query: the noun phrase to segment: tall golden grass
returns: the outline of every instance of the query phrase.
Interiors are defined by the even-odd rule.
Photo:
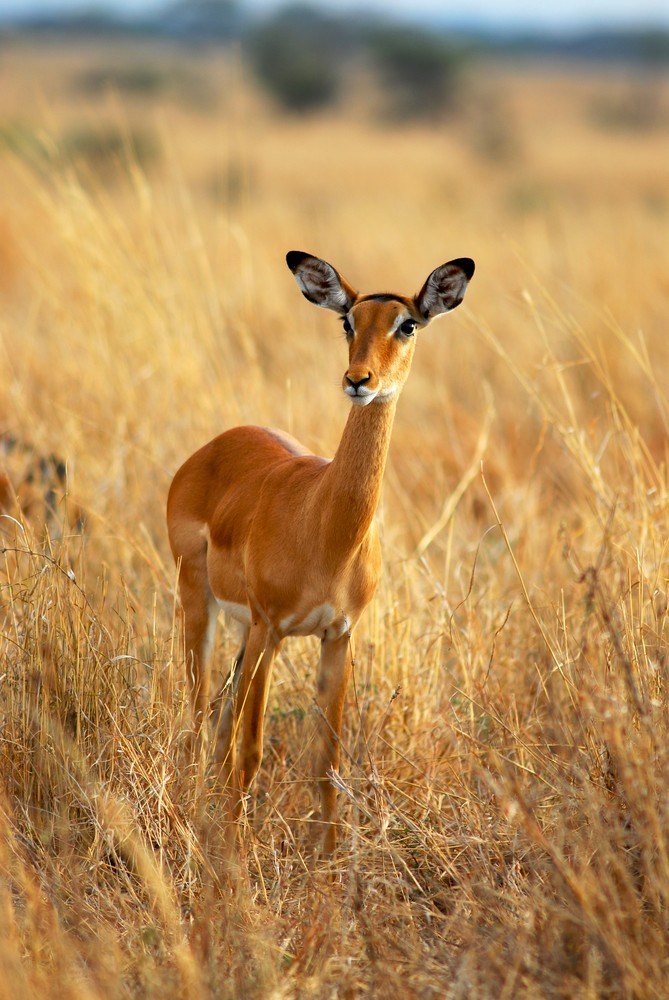
[[[235,59],[202,55],[193,69],[211,89],[211,107],[75,94],[71,85],[80,69],[110,52],[3,50],[0,116],[7,137],[0,190],[0,419],[38,455],[55,453],[67,461],[69,492],[45,535],[38,517],[1,521],[0,996],[45,998],[180,997],[663,997],[669,980],[669,777],[667,695],[668,486],[666,461],[669,267],[666,129],[618,133],[598,128],[588,115],[597,98],[626,82],[481,67],[469,82],[460,117],[439,127],[375,125],[362,102],[319,119],[279,120],[247,84]],[[479,266],[465,306],[423,335],[398,413],[380,513],[386,557],[382,586],[355,638],[355,670],[346,713],[340,786],[343,841],[329,871],[311,871],[304,856],[314,807],[309,782],[315,648],[309,640],[294,640],[277,666],[270,698],[264,762],[243,820],[242,877],[232,892],[216,864],[216,798],[186,766],[183,658],[163,512],[169,478],[192,449],[240,421],[281,426],[322,454],[333,454],[347,411],[339,386],[345,351],[336,322],[304,304],[282,259],[293,247],[323,255],[360,287],[416,291],[431,268],[453,256],[472,255]],[[68,129],[106,125],[127,137],[114,165],[65,151]],[[152,130],[163,157],[144,168],[131,137],[136,126]],[[230,665],[235,645],[221,622],[215,652],[220,670]],[[87,511],[84,533],[72,529],[74,506]],[[209,794],[204,820],[194,806]]]

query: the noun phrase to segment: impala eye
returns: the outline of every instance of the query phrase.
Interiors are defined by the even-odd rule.
[[[353,333],[353,329],[346,315],[343,319],[343,329],[345,334],[347,338],[351,337]]]
[[[416,325],[416,322],[410,319],[405,321],[400,325],[399,329],[402,334],[406,336],[413,336]]]

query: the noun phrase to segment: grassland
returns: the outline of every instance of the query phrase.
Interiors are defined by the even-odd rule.
[[[667,476],[669,261],[669,137],[666,86],[621,76],[482,66],[466,82],[457,116],[440,124],[393,126],[372,115],[376,99],[354,88],[344,108],[314,119],[281,119],[249,85],[239,60],[215,54],[21,47],[0,50],[0,428],[24,442],[4,463],[18,487],[31,451],[66,461],[69,487],[45,538],[37,512],[20,525],[3,518],[0,570],[0,908],[0,996],[9,998],[236,997],[661,998],[669,980],[669,741],[667,640],[669,487]],[[304,855],[314,806],[309,782],[315,645],[295,639],[277,665],[269,706],[265,757],[244,821],[241,882],[229,889],[207,836],[218,820],[213,795],[205,831],[194,804],[206,792],[185,766],[186,709],[181,644],[163,510],[170,477],[189,452],[221,430],[244,421],[282,426],[321,454],[333,454],[347,412],[339,385],[346,350],[335,320],[304,304],[282,260],[292,247],[319,253],[361,287],[415,291],[433,266],[469,254],[478,267],[465,305],[423,335],[398,412],[380,514],[385,554],[383,582],[355,638],[355,673],[346,711],[341,782],[342,843],[330,871],[310,871]],[[119,62],[158,64],[172,84],[148,95],[88,92],[81,82],[91,67]],[[624,107],[651,85],[658,119],[637,128],[601,110]],[[215,652],[223,670],[235,647],[222,622]]]

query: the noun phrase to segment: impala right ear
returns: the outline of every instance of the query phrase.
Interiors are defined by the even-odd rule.
[[[302,293],[307,300],[320,307],[334,311],[340,315],[346,315],[357,298],[357,292],[330,264],[323,260],[301,251],[290,251],[286,257],[287,265],[294,275]]]

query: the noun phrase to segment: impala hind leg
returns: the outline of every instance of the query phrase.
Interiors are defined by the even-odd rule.
[[[271,627],[263,622],[258,622],[251,625],[240,671],[238,688],[235,699],[226,765],[221,776],[232,784],[230,822],[230,836],[234,837],[237,823],[241,814],[244,797],[259,768],[262,759],[264,720],[273,662],[279,646],[273,635]],[[236,754],[236,735],[240,732],[239,750]]]
[[[320,792],[321,814],[320,818],[321,852],[324,857],[331,855],[336,848],[337,826],[336,790],[327,775],[330,769],[338,770],[340,758],[340,742],[344,704],[352,666],[350,650],[350,634],[346,634],[334,640],[323,640],[321,648],[321,655],[317,685],[317,702],[322,714],[320,719],[315,764],[315,774]]]
[[[193,733],[191,745],[194,753],[198,755],[206,744],[209,713],[209,698],[210,680],[209,659],[215,631],[218,607],[209,586],[206,565],[206,546],[199,552],[182,560],[179,583],[180,598],[183,611],[187,682],[191,704]]]

